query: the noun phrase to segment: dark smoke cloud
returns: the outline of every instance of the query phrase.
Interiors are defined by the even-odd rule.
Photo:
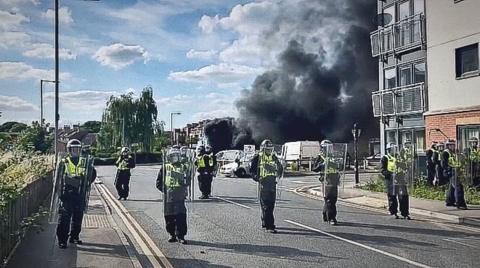
[[[371,19],[376,14],[376,1],[362,0],[349,0],[339,1],[327,0],[325,1],[306,1],[305,9],[300,11],[302,19],[296,23],[298,34],[296,39],[286,40],[288,47],[278,56],[279,65],[276,69],[266,72],[255,79],[251,90],[245,90],[236,105],[240,115],[239,124],[249,129],[256,141],[266,138],[270,138],[279,143],[287,141],[308,139],[315,140],[327,138],[337,141],[349,141],[351,137],[350,129],[357,121],[368,138],[377,134],[377,123],[373,118],[371,104],[371,91],[377,87],[378,63],[371,57],[369,34],[372,30]],[[318,48],[316,52],[306,51],[307,42],[315,44],[316,40],[301,34],[310,32],[313,27],[330,27],[328,31],[331,42],[317,42]],[[286,9],[285,14],[280,14],[276,20],[291,20]],[[338,32],[331,31],[332,23],[336,23],[340,26]],[[265,34],[266,39],[277,29],[274,25],[271,31]],[[326,51],[334,51],[335,55],[329,55]]]
[[[246,126],[236,125],[240,122],[231,118],[223,118],[221,119],[215,119],[209,122],[205,126],[205,135],[207,138],[208,143],[212,148],[215,153],[222,150],[231,149],[243,149],[243,144],[254,144],[250,131]]]

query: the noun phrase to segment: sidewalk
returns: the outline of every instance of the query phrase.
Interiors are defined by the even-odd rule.
[[[59,249],[55,234],[56,224],[48,224],[46,218],[42,223],[43,230],[37,232],[30,230],[14,253],[6,267],[17,267],[21,268],[36,267],[104,267],[127,268],[140,267],[135,257],[132,262],[123,243],[115,228],[115,224],[110,215],[107,214],[101,199],[95,187],[92,187],[90,198],[88,214],[84,215],[82,230],[80,237],[84,244],[80,245],[68,244],[68,249]]]
[[[438,219],[447,222],[459,224],[464,224],[476,226],[480,226],[480,206],[469,205],[469,210],[459,210],[453,207],[446,207],[443,201],[428,200],[410,197],[410,213],[414,215],[419,215]],[[387,198],[385,193],[372,192],[356,188],[355,188],[353,183],[347,183],[343,190],[339,188],[339,201],[341,201],[358,205],[380,209],[385,209],[386,213],[388,206]],[[321,186],[311,186],[301,190],[308,194],[320,197],[323,197]]]

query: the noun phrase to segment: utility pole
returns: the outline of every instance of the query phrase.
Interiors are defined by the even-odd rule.
[[[359,177],[358,158],[358,139],[361,133],[361,129],[358,128],[358,124],[356,122],[353,127],[352,132],[354,139],[354,162],[355,180],[355,184],[359,184]]]
[[[55,57],[55,112],[55,135],[54,139],[55,157],[55,167],[57,163],[58,153],[58,145],[59,123],[59,0],[55,0]]]

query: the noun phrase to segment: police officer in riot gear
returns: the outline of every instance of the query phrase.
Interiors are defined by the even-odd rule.
[[[96,179],[96,172],[93,166],[89,167],[85,156],[81,155],[82,149],[82,145],[79,140],[73,139],[67,143],[68,155],[59,162],[59,165],[64,165],[63,184],[60,196],[60,206],[58,210],[59,218],[56,232],[59,244],[59,247],[63,249],[67,247],[67,240],[70,236],[69,243],[82,244],[82,241],[79,239],[85,207],[86,199],[89,193],[84,191],[85,184],[88,184],[88,190],[90,184]],[[87,178],[88,170],[91,169],[90,178]]]
[[[122,199],[126,200],[129,194],[129,183],[131,174],[129,170],[135,167],[135,161],[127,147],[123,147],[121,150],[120,155],[115,164],[117,167],[117,172],[116,176],[115,185],[118,195],[118,200]]]
[[[216,160],[209,145],[205,146],[200,145],[197,149],[197,155],[195,163],[196,167],[197,167],[199,187],[202,195],[199,199],[207,199],[210,197],[211,191],[214,172],[215,170]]]
[[[446,144],[446,148],[443,152],[441,156],[441,163],[443,170],[444,176],[449,179],[449,187],[446,198],[446,206],[455,206],[459,209],[467,209],[467,207],[464,196],[464,187],[458,175],[461,167],[460,162],[456,150],[456,144],[455,140],[448,140]]]
[[[261,207],[261,211],[262,227],[271,233],[277,233],[274,221],[274,214],[273,214],[276,198],[276,189],[277,179],[283,171],[283,167],[274,152],[273,144],[269,139],[262,141],[260,148],[260,152],[253,157],[250,164],[250,172],[252,175],[253,180],[259,183],[259,196]]]
[[[435,165],[435,173],[436,177],[435,178],[434,185],[439,186],[440,186],[444,185],[448,183],[448,178],[445,177],[441,163],[441,155],[443,152],[445,148],[445,144],[441,142],[436,144],[436,149],[438,150],[434,151],[434,152],[432,157]]]
[[[468,158],[468,175],[470,180],[468,181],[470,182],[472,186],[476,186],[480,185],[480,151],[478,147],[478,142],[479,142],[477,137],[472,137],[469,141],[469,146],[466,150],[466,154]]]
[[[185,203],[188,193],[188,188],[190,185],[192,173],[189,172],[188,161],[185,154],[180,149],[172,148],[167,153],[162,166],[161,166],[157,177],[156,184],[157,189],[163,193],[164,212],[164,216],[166,224],[166,230],[170,235],[169,242],[176,242],[178,241],[183,244],[186,244],[185,236],[187,233],[187,211]]]
[[[437,142],[432,142],[431,146],[430,148],[426,150],[426,162],[427,180],[427,184],[429,185],[433,185],[435,178],[436,171],[435,162],[436,162],[434,158],[435,155],[438,155],[437,148]]]
[[[322,191],[324,196],[324,206],[322,214],[324,222],[328,222],[332,225],[337,225],[337,218],[336,220],[337,213],[336,204],[338,197],[338,188],[340,181],[340,174],[337,166],[331,154],[327,153],[331,149],[333,145],[331,141],[327,140],[323,140],[320,144],[321,148],[321,151],[315,162],[313,170],[315,172],[319,172],[324,173],[320,176],[320,180],[324,186]],[[343,166],[344,159],[341,159],[341,165]]]

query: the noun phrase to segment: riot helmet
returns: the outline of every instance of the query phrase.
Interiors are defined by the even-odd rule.
[[[268,155],[272,154],[274,149],[273,144],[270,139],[267,139],[263,140],[260,146],[260,151],[267,154]]]
[[[72,139],[68,141],[67,146],[67,150],[70,156],[75,157],[79,157],[81,153],[82,149],[82,145],[80,141],[76,139]]]

